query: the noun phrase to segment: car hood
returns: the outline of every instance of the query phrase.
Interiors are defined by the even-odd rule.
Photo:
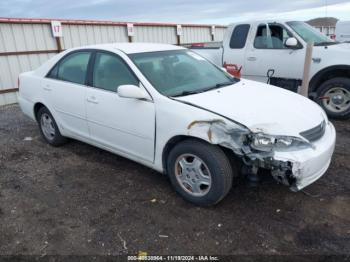
[[[298,94],[273,86],[253,81],[243,79],[235,84],[218,89],[209,91],[202,93],[186,96],[176,98],[176,99],[208,110],[238,122],[244,125],[254,132],[262,132],[274,135],[281,135],[300,136],[299,133],[312,128],[318,125],[325,119],[325,115],[322,109],[314,102]]]
[[[337,43],[339,44],[335,44],[326,46],[314,46],[313,53],[314,54],[313,57],[318,55],[322,55],[330,53],[340,53],[344,55],[347,60],[350,56],[350,43]]]
[[[327,47],[331,50],[345,50],[349,51],[350,49],[350,43],[338,43],[340,44],[330,45]]]

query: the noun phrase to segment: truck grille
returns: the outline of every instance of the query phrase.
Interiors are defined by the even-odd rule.
[[[320,124],[317,126],[308,130],[301,132],[300,135],[307,139],[307,140],[311,142],[316,141],[322,137],[324,135],[325,131],[326,125],[325,121],[322,121],[321,124]]]

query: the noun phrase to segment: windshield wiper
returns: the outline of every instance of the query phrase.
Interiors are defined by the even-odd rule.
[[[174,97],[185,96],[189,95],[196,94],[203,92],[203,90],[198,90],[194,91],[183,91],[177,94],[171,96]]]
[[[207,91],[216,89],[227,86],[231,85],[235,83],[234,81],[227,81],[229,82],[218,83],[215,85],[203,90],[203,91]]]
[[[234,81],[230,81],[228,82],[218,83],[214,86],[212,86],[208,88],[200,90],[188,91],[183,91],[177,94],[171,96],[174,97],[185,96],[195,94],[201,93],[215,89],[220,88],[222,87],[231,85],[235,83]]]
[[[231,85],[235,83],[234,81],[229,81],[227,82],[219,83],[215,85],[215,88],[218,88]]]
[[[324,41],[322,42],[314,43],[314,46],[323,46],[332,45],[339,44],[339,42]]]

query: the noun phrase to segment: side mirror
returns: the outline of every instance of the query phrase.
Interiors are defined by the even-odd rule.
[[[150,98],[147,92],[142,89],[142,88],[135,85],[122,85],[118,87],[117,92],[120,98],[121,97],[126,98],[143,99],[150,99]]]
[[[298,47],[298,42],[296,38],[294,37],[290,37],[286,40],[285,45],[286,47],[294,49]]]

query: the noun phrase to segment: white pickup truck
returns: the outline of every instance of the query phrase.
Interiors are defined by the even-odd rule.
[[[235,65],[239,68],[242,67],[241,74],[243,78],[269,83],[296,92],[302,81],[306,48],[307,43],[312,41],[314,44],[310,74],[309,97],[319,104],[331,118],[350,118],[350,44],[335,42],[304,22],[296,21],[257,21],[231,24],[227,30],[222,43],[216,47],[211,46],[207,47],[199,45],[191,46],[192,50],[196,52],[222,67],[225,63]]]

